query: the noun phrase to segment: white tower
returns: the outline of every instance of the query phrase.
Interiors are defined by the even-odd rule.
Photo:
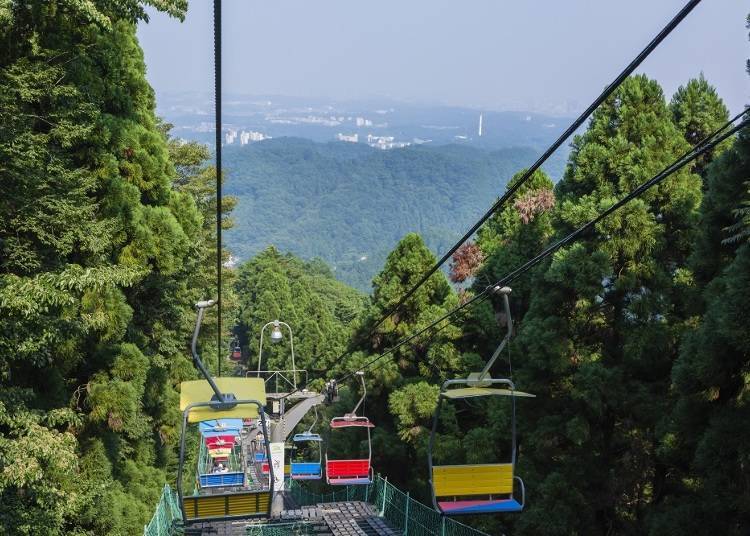
[[[481,112],[479,118],[478,132],[478,136],[481,137],[483,133],[483,115]]]

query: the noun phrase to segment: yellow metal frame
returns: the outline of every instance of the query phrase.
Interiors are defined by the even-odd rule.
[[[266,401],[265,382],[259,378],[223,377],[214,380],[221,392],[234,394],[237,400],[253,400]],[[224,410],[218,410],[208,406],[200,406],[191,408],[187,422],[192,423],[225,418],[243,418],[258,419],[258,407],[251,405],[244,405],[237,405],[230,409]],[[180,410],[182,411],[194,404],[211,400],[214,392],[207,380],[195,380],[180,383]]]
[[[190,522],[208,519],[256,516],[266,516],[270,508],[271,494],[270,490],[265,492],[241,492],[229,494],[215,495],[189,496],[183,498],[183,503],[186,520]]]

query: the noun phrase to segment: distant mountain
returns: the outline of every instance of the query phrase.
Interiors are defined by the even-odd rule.
[[[490,151],[459,145],[431,146],[422,145],[384,151],[353,143],[321,143],[295,138],[278,138],[249,145],[225,147],[224,156],[228,178],[224,191],[239,198],[234,214],[235,227],[226,233],[227,244],[240,259],[247,259],[270,244],[305,258],[320,257],[332,266],[339,280],[369,292],[371,278],[382,266],[386,255],[407,232],[416,231],[423,235],[427,244],[438,254],[447,250],[494,201],[514,173],[533,162],[538,152],[527,148],[512,148]],[[561,171],[562,160],[558,159],[552,165],[551,174],[557,177]]]

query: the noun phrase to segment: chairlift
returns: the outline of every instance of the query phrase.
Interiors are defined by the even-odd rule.
[[[428,450],[429,477],[434,508],[446,516],[488,514],[522,511],[525,505],[525,487],[523,481],[515,472],[516,460],[516,397],[534,397],[535,395],[517,391],[511,379],[493,379],[489,374],[490,369],[512,336],[512,322],[508,297],[511,289],[507,287],[495,289],[503,298],[507,324],[507,333],[482,371],[470,374],[468,378],[448,380],[443,383],[434,415]],[[459,400],[481,399],[496,396],[508,396],[511,402],[511,442],[510,459],[503,463],[434,465],[433,461],[440,411],[443,404],[454,403]],[[515,495],[515,482],[518,486],[521,496]]]
[[[177,491],[183,521],[187,527],[194,523],[208,521],[237,520],[270,516],[273,475],[273,469],[269,468],[269,479],[262,478],[249,485],[243,457],[242,438],[242,419],[249,419],[258,424],[264,440],[263,444],[265,455],[270,459],[270,450],[264,408],[266,399],[265,386],[261,378],[213,378],[206,370],[197,351],[197,341],[205,309],[215,304],[214,300],[197,303],[198,313],[191,346],[195,365],[205,379],[181,383],[180,408],[183,413],[177,480]],[[184,485],[186,439],[190,424],[196,424],[201,435],[198,472],[195,489],[191,495],[185,494]],[[208,469],[225,462],[231,470],[213,473]]]
[[[308,430],[302,433],[296,434],[292,437],[293,449],[290,475],[293,480],[320,480],[322,477],[322,444],[323,440],[321,436],[313,431],[318,419],[317,407],[314,406],[315,416],[313,423]],[[311,458],[302,458],[298,453],[305,447],[314,451],[315,455]]]
[[[372,483],[374,478],[373,469],[371,465],[372,453],[372,443],[370,429],[375,426],[367,417],[356,415],[357,411],[366,398],[366,387],[364,379],[364,372],[358,370],[357,374],[361,381],[363,392],[362,396],[352,411],[341,417],[334,417],[330,422],[331,432],[347,428],[364,428],[367,432],[368,454],[367,458],[347,459],[332,459],[326,452],[326,480],[329,485],[364,485]]]
[[[234,346],[233,344],[232,351],[230,357],[231,360],[237,362],[241,360],[242,356],[242,354],[241,347],[238,342],[235,341]]]

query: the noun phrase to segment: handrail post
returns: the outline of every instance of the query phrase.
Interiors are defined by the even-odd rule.
[[[381,514],[380,512],[381,518],[385,513],[386,502],[387,484],[388,486],[387,476],[386,476],[383,482],[382,487],[382,503]]]
[[[410,492],[407,492],[406,495],[405,516],[404,521],[404,533],[403,531],[404,536],[408,535],[409,516],[410,496]]]

